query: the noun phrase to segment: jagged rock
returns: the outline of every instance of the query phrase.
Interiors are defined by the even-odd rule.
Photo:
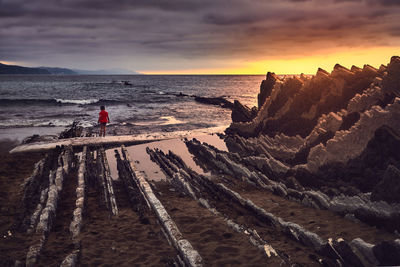
[[[379,68],[379,72],[382,73],[386,72],[387,71],[387,67],[388,66],[381,64]]]
[[[266,76],[266,80],[263,80],[260,86],[260,92],[258,95],[258,109],[262,108],[261,107],[264,103],[267,97],[270,96],[271,93],[276,81],[280,79],[275,75],[275,73],[268,72]]]
[[[79,137],[82,135],[83,127],[79,126],[78,127],[79,121],[74,121],[71,127],[72,128],[67,129],[60,133],[59,138],[60,139],[64,139],[68,138]]]
[[[222,97],[204,97],[196,96],[195,99],[197,102],[205,104],[216,105],[220,106],[224,108],[233,109],[234,106],[232,102],[229,101]]]
[[[360,113],[356,112],[353,112],[346,115],[342,118],[342,124],[341,124],[339,129],[337,130],[349,130],[360,118]]]
[[[381,265],[392,266],[396,266],[400,265],[400,239],[396,239],[398,240],[390,241],[384,241],[376,245],[372,248],[374,255],[378,260],[380,264]]]
[[[392,104],[383,109],[378,106],[375,106],[362,114],[360,120],[351,129],[351,131],[340,131],[335,134],[335,137],[328,141],[326,145],[320,144],[312,148],[307,159],[307,167],[310,171],[315,172],[320,167],[330,162],[338,162],[347,163],[349,160],[358,156],[362,153],[367,146],[368,142],[374,137],[376,130],[385,125],[389,125],[394,129],[400,130],[400,120],[397,119],[400,115],[400,98],[396,98],[396,101]]]
[[[77,264],[79,254],[79,250],[76,250],[74,251],[66,257],[60,265],[60,267],[75,267]]]
[[[342,239],[339,238],[338,240],[332,242],[335,249],[339,254],[343,260],[347,264],[351,266],[358,266],[363,267],[364,265],[357,255],[354,253],[351,247],[347,242]]]
[[[393,165],[389,165],[386,170],[382,179],[376,186],[372,192],[371,196],[371,200],[377,201],[382,200],[386,201],[389,203],[397,202],[400,203],[400,170]]]
[[[118,208],[114,192],[111,176],[110,169],[104,148],[102,146],[97,152],[97,157],[96,161],[97,165],[97,170],[99,183],[103,188],[103,200],[107,208],[114,216],[118,215]]]
[[[321,68],[318,68],[316,75],[317,76],[328,76],[329,74],[330,73],[325,70]]]
[[[353,72],[360,72],[363,70],[361,68],[354,65],[352,65],[351,70]]]
[[[319,69],[316,75],[312,78],[305,81],[300,78],[285,78],[281,81],[271,74],[267,75],[268,79],[263,82],[259,96],[259,101],[264,99],[264,103],[259,103],[259,111],[256,118],[250,123],[243,123],[235,122],[228,128],[227,133],[237,133],[246,137],[258,135],[260,131],[271,136],[282,133],[292,136],[298,134],[305,138],[309,134],[322,114],[327,114],[330,112],[337,112],[346,107],[350,99],[366,90],[380,73],[372,67],[367,65],[360,71],[353,69],[349,70],[337,64],[331,74],[321,69]]]
[[[312,200],[319,209],[329,209],[330,207],[330,198],[326,195],[321,192],[313,191],[307,191],[303,192],[303,195],[306,196]]]
[[[233,104],[233,107],[231,117],[233,122],[248,122],[252,120],[257,114],[257,108],[255,107],[251,109],[246,106],[242,105],[239,101],[235,100]]]
[[[308,246],[312,247],[316,249],[320,249],[324,244],[324,242],[321,237],[314,233],[306,230],[304,228],[297,224],[289,222],[283,222],[282,225],[286,230],[288,234],[289,234],[295,239]]]
[[[38,258],[43,248],[44,244],[46,240],[44,236],[39,240],[39,242],[35,244],[30,246],[26,257],[26,261],[25,264],[27,267],[31,267],[36,266],[36,264],[38,260]]]
[[[379,263],[375,257],[373,253],[373,245],[366,242],[359,238],[355,238],[357,239],[352,240],[350,244],[354,252],[363,264],[365,266],[377,266]]]
[[[393,56],[390,62],[387,67],[387,75],[383,77],[382,85],[382,89],[388,93],[392,93],[398,97],[400,97],[400,57],[398,56]]]
[[[339,254],[335,249],[332,244],[332,242],[327,242],[326,244],[321,247],[318,251],[319,254],[333,260],[335,262],[320,262],[325,266],[342,266],[343,262],[343,260]]]
[[[354,76],[354,72],[344,67],[339,64],[336,64],[334,67],[333,72],[332,70],[331,76],[334,78],[341,78],[345,80],[350,79]]]

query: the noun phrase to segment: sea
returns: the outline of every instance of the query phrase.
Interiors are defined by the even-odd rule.
[[[265,75],[75,75],[0,75],[0,139],[15,139],[20,140],[33,134],[57,134],[76,121],[85,128],[96,126],[101,104],[105,106],[111,121],[110,125],[115,129],[124,129],[113,134],[149,133],[162,131],[169,132],[202,129],[225,126],[229,125],[231,121],[231,111],[222,107],[203,104],[196,102],[193,96],[212,97],[224,97],[230,101],[237,100],[250,107],[257,105],[257,95],[259,91],[261,81],[265,79]]]

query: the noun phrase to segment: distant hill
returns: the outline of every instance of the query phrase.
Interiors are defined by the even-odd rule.
[[[35,68],[24,67],[20,66],[12,65],[8,65],[0,63],[0,74],[51,74],[47,69]]]
[[[65,68],[51,67],[38,67],[38,69],[40,69],[47,70],[50,74],[65,75],[73,75],[80,74],[70,69]]]
[[[87,70],[73,69],[54,67],[47,67],[43,66],[39,67],[25,67],[13,65],[8,65],[0,63],[0,74],[28,74],[59,75],[129,75],[140,74],[140,73],[128,70],[116,68],[112,69],[98,70]]]
[[[113,69],[95,70],[89,70],[71,69],[75,72],[79,74],[88,75],[129,75],[140,74],[140,73],[124,69],[114,68]]]

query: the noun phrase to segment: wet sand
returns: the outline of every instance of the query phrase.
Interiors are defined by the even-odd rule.
[[[99,205],[97,200],[98,196],[95,190],[91,189],[88,193],[87,208],[87,213],[84,221],[85,227],[82,232],[82,245],[81,266],[87,266],[172,266],[176,253],[174,249],[168,243],[161,230],[161,226],[158,224],[154,214],[148,213],[146,222],[141,221],[137,213],[132,210],[127,197],[123,191],[123,184],[118,180],[114,185],[119,213],[117,217],[111,217],[103,207]]]
[[[15,231],[13,226],[15,219],[20,213],[19,207],[21,196],[21,184],[32,172],[35,163],[41,159],[44,155],[40,153],[28,154],[17,154],[11,155],[7,152],[17,145],[16,141],[2,140],[0,143],[0,225],[0,266],[13,266],[16,259],[22,259],[25,255],[28,248],[31,242],[31,238],[26,236],[27,235]]]
[[[254,203],[268,212],[280,217],[285,220],[293,222],[302,226],[306,229],[317,234],[326,239],[331,238],[336,239],[341,238],[350,241],[356,238],[361,238],[365,241],[374,244],[384,240],[392,240],[396,239],[396,235],[361,222],[354,222],[330,211],[311,208],[294,201],[290,201],[283,197],[277,196],[266,190],[259,189],[242,181],[231,179],[235,181],[229,187],[239,193],[243,197],[249,199]]]
[[[268,259],[264,252],[249,243],[249,238],[245,235],[239,234],[227,226],[226,222],[218,216],[214,215],[202,207],[194,200],[175,191],[165,182],[158,182],[156,191],[160,192],[159,198],[162,202],[184,236],[188,239],[203,258],[205,266],[226,266],[228,265],[241,266],[245,265],[250,266],[265,266],[269,264],[278,264],[282,261],[276,258]]]
[[[194,161],[193,156],[188,150],[182,138],[174,139],[130,146],[126,146],[131,158],[135,163],[139,171],[144,172],[149,180],[158,181],[165,179],[165,176],[157,164],[152,161],[146,151],[147,146],[148,148],[153,149],[157,148],[165,152],[172,151],[183,159],[187,165],[195,171],[201,174],[206,174],[200,166]],[[214,146],[221,150],[227,151],[225,143],[215,134],[201,134],[194,137],[202,142],[205,142]],[[114,149],[121,150],[118,148],[106,150],[108,161],[110,166],[111,176],[115,179],[118,175],[114,153]]]
[[[87,190],[87,197],[81,236],[80,266],[172,266],[177,260],[177,250],[168,243],[153,212],[148,210],[145,222],[132,207],[123,185],[119,178],[113,149],[108,149],[106,153],[110,167],[119,212],[118,216],[112,216],[99,202],[99,189],[91,185]],[[264,252],[250,243],[247,235],[236,232],[229,227],[223,217],[214,215],[191,198],[184,195],[171,185],[163,172],[157,164],[151,161],[149,155],[145,152],[146,147],[162,149],[166,154],[170,150],[181,157],[189,167],[200,174],[211,175],[198,166],[181,138],[127,147],[132,160],[140,171],[144,172],[154,187],[154,190],[183,235],[201,255],[206,266],[263,266],[268,265],[275,266],[281,263],[280,258],[267,258]],[[396,235],[359,223],[355,223],[331,212],[309,208],[250,185],[234,177],[225,177],[221,180],[217,177],[214,182],[228,182],[227,186],[266,210],[287,221],[297,223],[325,239],[342,237],[348,240],[359,237],[370,243],[395,239]],[[16,143],[8,141],[0,143],[0,191],[0,201],[1,213],[0,266],[13,266],[16,260],[24,262],[27,250],[37,236],[14,231],[12,226],[19,211],[19,202],[21,198],[21,182],[32,173],[34,164],[42,158],[45,154],[7,154]],[[219,212],[239,223],[256,230],[261,237],[282,253],[290,258],[292,263],[302,264],[306,266],[318,265],[315,259],[319,257],[314,250],[295,242],[269,225],[259,221],[256,217],[225,199],[204,192],[204,197],[215,204]],[[69,229],[76,198],[75,190],[77,182],[75,169],[66,178],[53,228],[39,260],[39,266],[58,266],[65,257],[75,248],[71,239]],[[195,138],[224,150],[224,143],[215,135],[200,135]]]

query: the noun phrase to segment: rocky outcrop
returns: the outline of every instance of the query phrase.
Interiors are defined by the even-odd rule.
[[[97,170],[98,184],[100,184],[103,190],[102,199],[106,207],[113,216],[118,215],[118,209],[113,186],[110,170],[104,148],[101,148],[95,152],[97,152],[96,165],[97,163]]]
[[[82,152],[81,157],[79,164],[78,175],[77,179],[78,181],[78,185],[76,189],[76,199],[75,204],[76,206],[73,213],[73,217],[69,228],[71,233],[72,239],[75,244],[79,244],[79,237],[82,227],[83,221],[83,217],[86,195],[85,197],[86,187],[85,183],[86,165],[87,151],[87,147],[84,147]]]
[[[384,110],[378,106],[374,106],[369,110],[363,113],[359,121],[347,131],[338,131],[332,139],[327,141],[326,145],[320,144],[311,149],[307,159],[307,164],[304,166],[310,171],[315,172],[320,167],[331,162],[338,162],[345,163],[361,154],[364,150],[369,142],[373,137],[376,130],[384,125],[388,125],[396,131],[400,131],[400,120],[398,120],[400,113],[400,98],[396,98],[393,104],[388,105]]]
[[[257,97],[258,99],[258,108],[260,109],[264,103],[267,98],[268,97],[272,94],[271,93],[276,81],[280,79],[273,73],[269,72],[268,72],[265,80],[263,80],[260,86],[260,92]]]
[[[332,197],[341,193],[352,196],[362,192],[371,192],[375,190],[372,199],[382,200],[378,191],[383,190],[384,184],[382,178],[390,163],[398,169],[400,165],[400,160],[398,155],[400,126],[398,118],[400,114],[400,98],[396,97],[400,81],[400,57],[392,57],[390,64],[376,69],[368,65],[360,68],[354,66],[349,70],[337,64],[331,74],[319,68],[316,75],[309,79],[303,77],[285,78],[280,79],[276,76],[270,74],[264,83],[263,92],[269,92],[256,117],[251,122],[233,122],[226,132],[225,141],[230,152],[238,153],[249,166],[256,166],[259,171],[273,180],[293,177],[304,187],[321,190]],[[265,162],[274,162],[278,165],[286,165],[290,171],[286,174],[269,167]],[[393,186],[393,193],[398,192],[397,187]]]
[[[67,129],[60,133],[59,138],[60,139],[64,139],[69,138],[78,137],[82,136],[83,128],[83,127],[78,125],[79,123],[79,121],[74,121],[72,125],[69,129]]]
[[[372,191],[371,199],[376,201],[383,200],[389,203],[393,203],[395,202],[400,203],[400,170],[393,165],[389,165],[386,170],[381,180]]]
[[[251,109],[246,106],[242,105],[239,101],[235,100],[233,104],[232,112],[231,117],[233,122],[248,122],[255,118],[255,117],[257,114],[257,109],[258,108],[254,107]]]
[[[373,84],[377,86],[384,85],[389,76],[366,64],[362,69],[354,68],[349,70],[337,64],[334,69],[330,74],[320,68],[316,75],[310,79],[306,80],[297,77],[280,79],[272,74],[267,75],[267,80],[263,81],[259,98],[259,100],[265,99],[264,103],[259,103],[259,111],[257,117],[250,122],[246,123],[240,122],[233,122],[227,130],[227,133],[236,133],[246,137],[257,136],[261,133],[267,134],[271,136],[278,134],[285,134],[291,136],[298,134],[304,138],[309,135],[321,116],[331,112],[335,113],[346,108],[350,100],[357,94],[361,94]],[[374,89],[369,91],[370,98],[375,98],[379,97],[380,104],[384,105],[394,97],[385,98]],[[388,70],[396,68],[394,63],[392,67],[389,63]],[[384,90],[384,93],[387,94],[392,91]],[[396,62],[393,58],[391,62]]]
[[[186,141],[189,151],[196,156],[196,160],[204,164],[210,169],[218,173],[236,177],[248,183],[265,189],[279,196],[285,197],[291,200],[299,202],[306,206],[321,209],[329,209],[342,215],[351,214],[358,219],[371,225],[379,226],[387,229],[391,231],[399,230],[400,220],[400,204],[392,205],[385,202],[372,200],[369,193],[363,194],[359,192],[343,194],[335,193],[332,195],[328,195],[317,189],[325,187],[334,190],[336,181],[332,185],[323,180],[324,174],[321,170],[321,176],[317,175],[312,175],[308,172],[304,171],[299,171],[295,173],[295,177],[291,176],[292,172],[289,167],[272,158],[250,156],[242,158],[238,157],[235,153],[224,152],[206,144],[202,144],[195,139],[190,141]]]
[[[25,187],[22,205],[24,215],[31,214],[30,219],[26,220],[26,216],[20,224],[20,230],[27,230],[30,234],[35,230],[39,239],[29,247],[26,258],[25,266],[35,266],[48,237],[49,233],[53,226],[57,212],[59,197],[63,188],[64,180],[72,168],[73,152],[71,147],[66,148],[59,148],[48,156],[45,160],[40,162],[36,165],[33,174],[25,182]],[[55,159],[53,157],[57,155]]]
[[[384,241],[379,244],[378,244],[372,248],[375,257],[377,258],[381,265],[388,266],[394,266],[399,264],[400,262],[400,239],[396,239],[398,240],[390,241]]]
[[[385,70],[384,75],[382,82],[382,89],[389,94],[392,93],[398,97],[400,97],[400,78],[399,80],[400,74],[400,58],[399,56],[396,56],[392,57],[390,62]]]
[[[195,101],[196,101],[203,104],[216,105],[225,108],[232,109],[233,107],[233,103],[227,100],[223,97],[205,97],[195,96]]]

